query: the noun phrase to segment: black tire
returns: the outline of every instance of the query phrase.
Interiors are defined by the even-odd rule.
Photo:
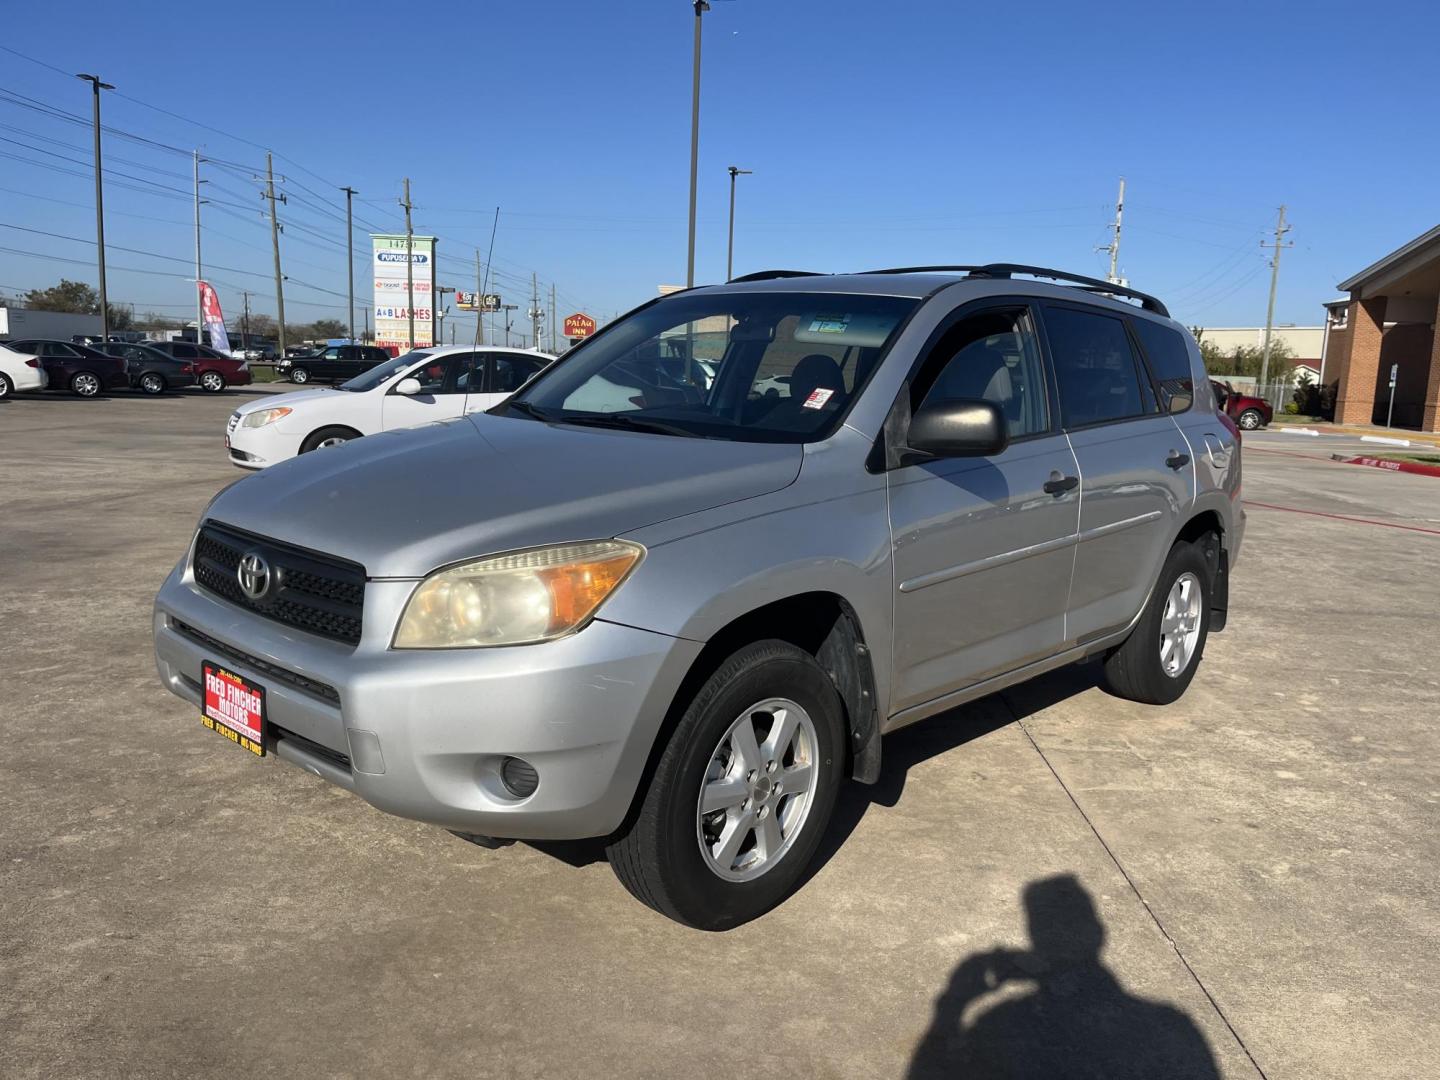
[[[1201,661],[1208,636],[1212,585],[1211,568],[1200,547],[1186,542],[1177,542],[1168,555],[1144,612],[1126,640],[1109,654],[1104,663],[1105,681],[1111,692],[1120,697],[1147,704],[1164,705],[1176,701],[1187,689]],[[1189,658],[1183,669],[1173,674],[1167,673],[1161,657],[1161,627],[1172,590],[1185,574],[1192,574],[1199,584],[1198,635]]]
[[[221,372],[214,370],[210,370],[202,373],[199,377],[199,384],[205,392],[218,393],[224,391],[227,385],[227,381]]]
[[[8,376],[0,371],[0,400],[8,398],[14,391],[14,387],[12,382]]]
[[[319,429],[312,433],[302,442],[299,453],[304,454],[319,449],[330,440],[338,440],[342,442],[346,442],[363,437],[361,433],[352,429],[341,426],[332,426]]]
[[[289,380],[293,383],[299,385],[307,384],[310,380],[310,374],[307,369],[300,367],[293,367],[289,375]]]
[[[72,393],[83,398],[93,398],[99,396],[103,389],[103,385],[99,377],[91,372],[83,371],[75,374],[70,381],[70,389]]]
[[[164,393],[167,388],[166,381],[162,375],[152,372],[148,372],[141,375],[139,382],[139,388],[145,395],[156,396]]]
[[[1263,417],[1260,411],[1255,409],[1246,409],[1240,415],[1237,421],[1238,426],[1245,430],[1255,430],[1263,426]]]
[[[820,844],[833,811],[846,759],[844,707],[832,683],[811,655],[785,641],[764,640],[742,648],[725,660],[684,707],[684,712],[660,757],[631,827],[607,847],[608,860],[620,881],[638,900],[684,925],[711,931],[736,927],[769,911],[783,900],[801,879]],[[710,868],[700,847],[697,816],[699,794],[718,746],[744,711],[770,698],[786,698],[801,706],[810,716],[815,730],[813,763],[818,770],[807,813],[773,865],[749,880],[729,881]]]

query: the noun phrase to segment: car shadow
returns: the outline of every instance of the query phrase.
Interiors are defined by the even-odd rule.
[[[945,712],[883,737],[881,774],[876,784],[843,783],[832,818],[820,847],[791,895],[803,889],[843,846],[872,806],[895,807],[902,797],[911,768],[1094,687],[1100,683],[1100,666],[1096,661],[1064,667],[1017,686]],[[523,841],[525,845],[577,868],[605,860],[606,837],[568,841]]]
[[[929,1026],[915,1048],[905,1080],[960,1080],[998,1077],[1021,1078],[1093,1077],[1109,1080],[1217,1080],[1220,1074],[1208,1041],[1188,1013],[1168,1003],[1133,996],[1101,959],[1106,933],[1090,893],[1074,875],[1062,874],[1029,882],[1021,892],[1030,944],[1028,949],[995,948],[973,953],[957,964],[935,1001]]]

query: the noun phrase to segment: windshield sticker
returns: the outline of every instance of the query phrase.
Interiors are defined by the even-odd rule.
[[[835,391],[828,388],[815,388],[805,401],[802,407],[810,409],[822,409],[833,395]]]
[[[848,330],[850,315],[827,315],[817,314],[812,320],[809,327],[810,333],[843,334]]]

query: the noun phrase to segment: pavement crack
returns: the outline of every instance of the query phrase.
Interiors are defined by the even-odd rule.
[[[1267,1075],[1236,1028],[1184,954],[1116,854],[1044,752],[1006,695],[1002,693],[997,695],[1005,708],[1081,817],[1191,978],[1262,1080],[1269,1080]]]

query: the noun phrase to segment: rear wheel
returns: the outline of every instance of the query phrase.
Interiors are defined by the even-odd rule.
[[[784,899],[799,881],[819,846],[835,804],[845,759],[843,707],[833,684],[811,655],[785,642],[770,640],[749,645],[729,657],[690,701],[661,757],[632,827],[608,848],[609,861],[618,878],[637,899],[675,920],[702,930],[726,930],[764,914]]]
[[[100,378],[91,372],[79,372],[71,379],[70,386],[71,391],[78,396],[90,398],[97,396],[102,388]]]
[[[139,387],[146,395],[158,395],[164,393],[166,386],[165,378],[157,373],[144,373],[139,380]]]
[[[300,449],[301,454],[308,453],[315,450],[340,445],[346,442],[362,437],[359,432],[349,428],[337,426],[333,426],[320,429],[310,434],[302,443]]]
[[[13,384],[8,376],[0,372],[0,400],[10,396],[14,389]]]
[[[304,385],[310,381],[310,374],[306,368],[294,367],[291,371],[289,378],[292,383]]]
[[[1178,699],[1186,690],[1200,662],[1208,634],[1210,614],[1211,569],[1200,547],[1181,541],[1171,549],[1145,611],[1127,639],[1106,658],[1104,669],[1107,685],[1117,696],[1148,704],[1168,704]]]
[[[1248,430],[1252,430],[1257,429],[1262,426],[1263,418],[1259,410],[1251,408],[1242,412],[1238,419],[1238,426],[1243,429]]]
[[[215,393],[223,391],[226,386],[226,380],[219,371],[209,370],[200,374],[199,384],[205,391]]]

